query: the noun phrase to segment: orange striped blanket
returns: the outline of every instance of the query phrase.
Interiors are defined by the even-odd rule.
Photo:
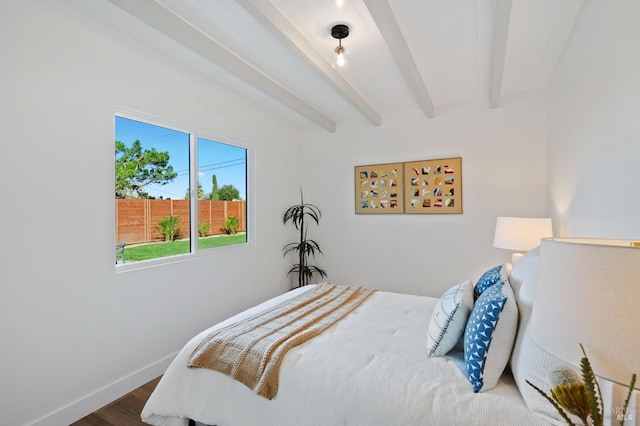
[[[316,336],[343,318],[366,300],[376,290],[359,287],[350,287],[324,283],[318,285],[313,289],[253,316],[215,331],[205,337],[192,353],[188,364],[189,368],[205,368],[221,372],[243,383],[264,398],[274,399],[278,388],[278,374],[281,363],[288,350]]]

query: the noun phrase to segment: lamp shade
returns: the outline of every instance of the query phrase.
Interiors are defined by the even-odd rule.
[[[542,241],[539,257],[539,268],[537,288],[530,323],[532,338],[538,346],[570,365],[578,366],[583,355],[580,348],[581,343],[588,356],[595,374],[607,380],[628,386],[632,373],[640,373],[640,248],[633,248],[633,242],[625,240],[578,239],[546,239]]]
[[[521,251],[527,251],[539,245],[542,238],[553,237],[552,226],[552,222],[550,218],[534,218],[512,217],[497,217],[493,246],[498,248]]]

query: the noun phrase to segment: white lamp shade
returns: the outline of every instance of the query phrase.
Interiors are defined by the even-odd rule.
[[[544,239],[541,244],[537,290],[530,322],[532,339],[544,350],[571,365],[578,366],[583,355],[580,349],[581,343],[584,347],[595,374],[605,379],[628,386],[632,373],[640,374],[640,248],[633,248],[630,240],[575,239]]]
[[[552,222],[550,218],[534,218],[512,217],[497,217],[493,246],[498,248],[521,251],[527,251],[539,245],[542,238],[548,238],[553,236],[552,226]]]

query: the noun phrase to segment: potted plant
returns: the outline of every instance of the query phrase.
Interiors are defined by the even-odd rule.
[[[324,278],[327,275],[325,271],[315,266],[308,265],[308,260],[309,256],[315,256],[316,252],[323,254],[318,244],[313,240],[307,238],[308,221],[306,219],[315,221],[319,226],[319,221],[321,214],[319,208],[312,204],[308,204],[304,203],[302,189],[300,189],[301,200],[299,204],[289,207],[283,215],[283,223],[285,224],[290,221],[299,232],[299,241],[290,243],[283,248],[284,256],[292,252],[297,253],[298,261],[289,271],[287,275],[298,272],[298,287],[307,285],[315,272]]]
[[[577,374],[568,368],[554,373],[557,384],[548,394],[528,380],[525,381],[551,404],[558,412],[562,418],[569,425],[574,425],[568,414],[578,416],[585,426],[603,426],[605,421],[605,406],[599,383],[582,344],[579,344],[583,354],[580,363],[582,378],[582,382]],[[631,378],[631,382],[629,386],[627,396],[621,411],[616,414],[620,426],[624,426],[625,420],[629,419],[628,407],[635,387],[636,379],[635,372]]]

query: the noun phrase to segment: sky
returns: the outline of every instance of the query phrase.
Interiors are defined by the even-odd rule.
[[[168,152],[170,157],[169,163],[178,175],[173,181],[164,185],[150,184],[144,189],[150,196],[158,198],[184,199],[186,191],[189,186],[189,134],[171,129],[116,116],[115,121],[115,140],[119,141],[130,147],[135,140],[140,140],[143,150],[154,148],[160,152]],[[210,193],[212,189],[212,175],[216,174],[218,188],[227,185],[233,185],[239,192],[241,198],[246,199],[246,149],[210,140],[198,138],[198,169],[199,181],[205,193]]]

